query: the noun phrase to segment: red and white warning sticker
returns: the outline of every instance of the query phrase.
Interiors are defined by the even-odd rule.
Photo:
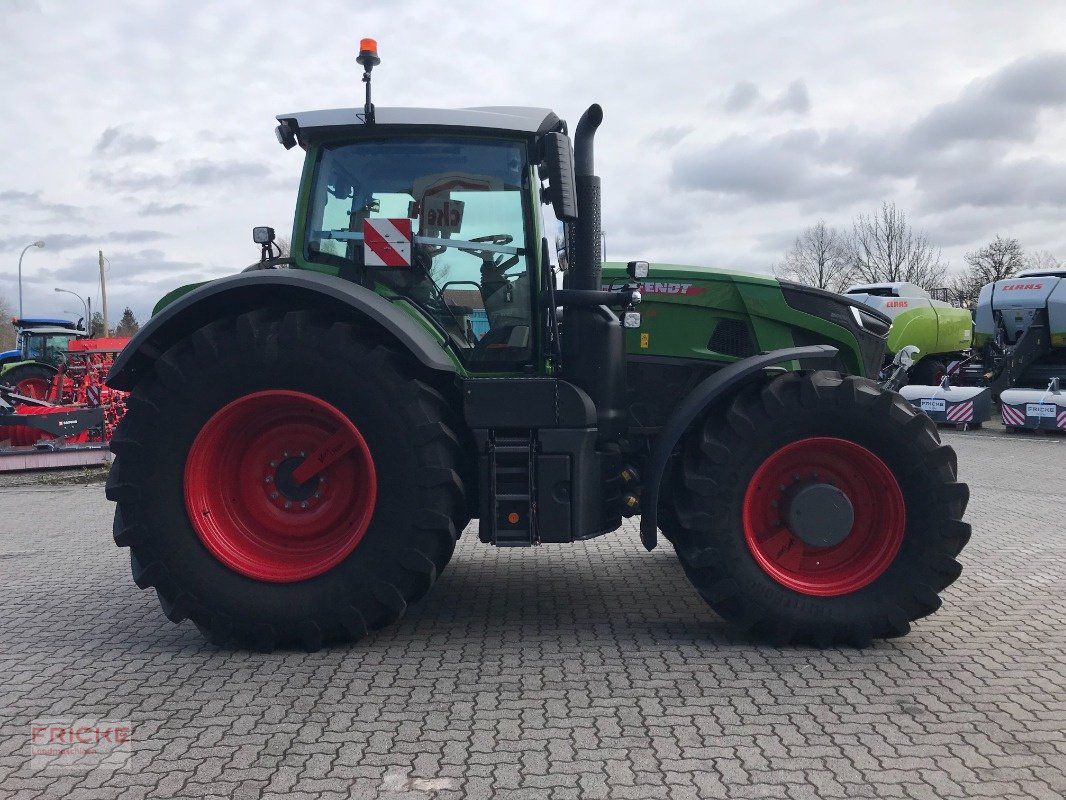
[[[974,405],[972,401],[966,401],[952,406],[946,413],[946,419],[950,422],[972,422],[974,414]]]
[[[368,266],[411,267],[412,239],[412,224],[409,218],[375,218],[364,220],[363,232],[364,240],[364,264]]]

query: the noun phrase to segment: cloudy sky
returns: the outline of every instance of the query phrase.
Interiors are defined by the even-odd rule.
[[[1066,256],[1066,4],[1059,2],[718,2],[707,0],[506,3],[501,0],[408,0],[286,3],[0,0],[0,106],[8,111],[0,135],[0,293],[17,305],[16,265],[23,246],[42,238],[47,247],[28,251],[22,264],[26,315],[72,312],[79,304],[55,286],[97,297],[97,250],[105,253],[112,319],[128,304],[143,320],[158,297],[178,284],[228,274],[258,259],[250,228],[265,223],[289,235],[302,151],[284,151],[273,138],[275,113],[361,104],[360,70],[354,60],[360,36],[377,37],[383,62],[374,75],[378,106],[540,105],[553,108],[573,125],[590,101],[603,104],[606,119],[597,137],[597,171],[603,176],[608,256],[768,271],[800,230],[819,219],[842,226],[886,200],[896,202],[958,268],[965,253],[998,234],[1017,236],[1026,248]]]

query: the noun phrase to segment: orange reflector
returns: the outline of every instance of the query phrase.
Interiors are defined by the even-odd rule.
[[[519,520],[519,516],[516,512],[512,512],[508,514],[508,521],[511,525],[516,524]]]
[[[371,38],[363,38],[360,42],[360,52],[369,52],[377,54],[377,43],[375,39]]]

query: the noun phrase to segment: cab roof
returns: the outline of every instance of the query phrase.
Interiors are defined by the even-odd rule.
[[[538,135],[554,130],[565,131],[565,124],[553,111],[544,108],[509,106],[495,106],[452,109],[402,107],[374,107],[375,126],[396,126],[473,129],[487,129]],[[277,121],[294,129],[294,133],[327,134],[338,129],[366,126],[363,107],[353,108],[316,110],[277,115]]]
[[[66,328],[73,331],[80,330],[77,322],[69,320],[54,318],[12,318],[12,324],[16,327],[21,328],[47,326],[56,326]]]

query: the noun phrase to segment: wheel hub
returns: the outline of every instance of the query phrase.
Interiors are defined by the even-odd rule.
[[[295,480],[292,473],[305,461],[305,452],[294,456],[285,453],[281,458],[271,462],[271,468],[264,482],[275,503],[290,510],[294,508],[306,509],[315,505],[322,495],[321,489],[322,477],[319,473],[303,484]],[[289,507],[284,506],[286,502],[291,503]]]
[[[808,546],[819,548],[831,547],[844,541],[851,531],[855,518],[854,509],[851,502],[845,493],[831,483],[816,482],[807,484],[794,493],[787,503],[786,524],[793,534]]]

